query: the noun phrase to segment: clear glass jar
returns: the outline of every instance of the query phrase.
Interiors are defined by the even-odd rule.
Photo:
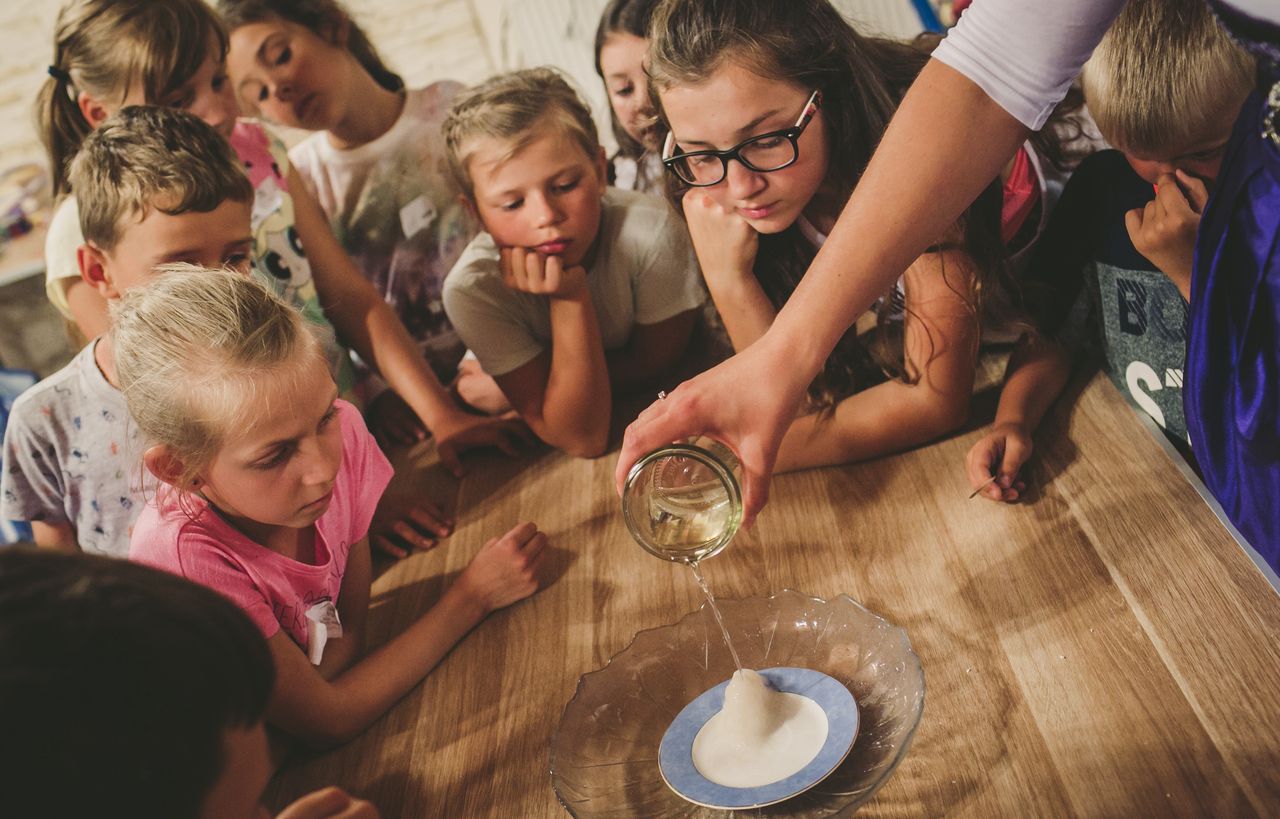
[[[742,501],[739,481],[740,467],[737,459],[727,446],[708,437],[700,436],[681,443],[668,445],[647,454],[633,465],[624,484],[622,503],[624,519],[633,538],[646,550],[658,557],[676,562],[693,563],[715,555],[732,540],[742,520]]]

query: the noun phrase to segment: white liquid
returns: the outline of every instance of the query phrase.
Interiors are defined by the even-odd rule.
[[[828,731],[827,716],[819,705],[807,697],[773,690],[763,676],[752,670],[735,671],[726,690],[723,708],[705,724],[693,740],[692,753],[695,768],[708,780],[724,786],[742,788],[758,787],[781,780],[799,771],[815,758],[825,742]]]

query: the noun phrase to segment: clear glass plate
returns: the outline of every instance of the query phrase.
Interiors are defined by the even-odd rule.
[[[642,632],[601,670],[583,675],[551,741],[551,780],[561,804],[576,817],[846,816],[873,795],[904,757],[923,711],[925,687],[923,672],[906,633],[842,594],[828,602],[787,589],[771,597],[716,601],[745,667],[797,666],[822,671],[846,685],[859,705],[861,728],[851,753],[836,771],[812,789],[788,801],[762,809],[730,812],[695,806],[673,793],[661,779],[657,751],[667,727],[684,706],[710,687],[729,678],[735,666],[707,606],[671,625]]]

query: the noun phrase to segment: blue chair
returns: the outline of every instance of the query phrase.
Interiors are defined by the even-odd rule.
[[[9,415],[14,402],[21,393],[38,382],[38,377],[32,372],[21,370],[0,368],[0,439],[2,439]],[[31,526],[26,522],[17,522],[0,519],[0,546],[31,541],[32,537]],[[1,458],[0,460],[0,469],[4,468]]]

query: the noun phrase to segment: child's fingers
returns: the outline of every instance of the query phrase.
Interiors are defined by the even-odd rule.
[[[415,550],[422,551],[429,550],[437,545],[436,539],[425,535],[417,528],[404,520],[395,522],[392,527],[392,532],[411,545]]]
[[[1144,207],[1130,210],[1125,213],[1125,223],[1131,241],[1134,242],[1135,246],[1139,245],[1143,227],[1148,210]]]
[[[1176,173],[1176,178],[1185,192],[1194,211],[1198,214],[1203,213],[1209,197],[1209,192],[1207,186],[1203,180],[1180,169]]]
[[[998,443],[993,437],[989,436],[980,441],[972,447],[966,459],[966,472],[971,489],[976,489],[989,481],[993,473],[993,466],[999,458]]]
[[[437,454],[442,465],[446,467],[455,477],[460,477],[465,473],[457,449],[451,444],[445,443],[437,444]]]
[[[353,798],[341,789],[336,787],[329,787],[308,794],[293,802],[277,815],[275,819],[378,819],[379,815],[376,809],[367,801]]]
[[[1179,183],[1178,178],[1173,174],[1164,174],[1160,176],[1159,190],[1154,201],[1163,217],[1177,217],[1184,216],[1191,211],[1191,204]]]
[[[523,267],[526,285],[531,292],[541,292],[545,291],[546,277],[544,264],[538,253],[531,251],[522,251],[524,254]]]
[[[525,522],[517,525],[511,529],[500,538],[501,541],[505,541],[510,543],[519,549],[523,549],[528,543],[538,532],[536,524],[532,522]]]
[[[518,290],[517,281],[515,274],[514,249],[510,248],[502,248],[500,251],[500,270],[505,287]]]
[[[544,290],[548,293],[560,293],[565,283],[565,273],[562,257],[553,255],[546,258],[544,269]]]
[[[538,531],[529,539],[522,548],[523,553],[531,565],[538,561],[540,557],[543,553],[549,541],[545,533]]]
[[[393,543],[391,540],[384,535],[379,534],[372,537],[373,544],[378,551],[388,555],[397,559],[401,559],[407,556],[407,551]]]
[[[440,536],[448,535],[452,531],[453,521],[452,517],[443,512],[437,505],[428,500],[422,500],[413,508],[409,511],[408,515],[415,525],[419,526]]]
[[[1012,485],[1020,469],[1030,457],[1031,447],[1029,442],[1011,435],[1005,442],[1004,452],[1000,465],[1001,483],[1006,489]]]

